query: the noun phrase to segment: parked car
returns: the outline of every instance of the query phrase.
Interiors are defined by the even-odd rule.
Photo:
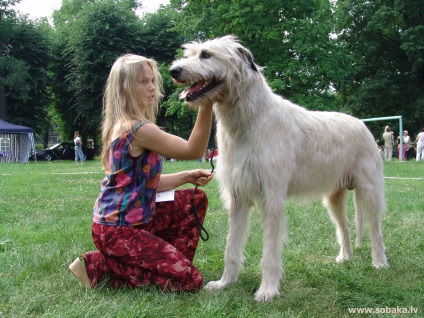
[[[75,152],[74,147],[75,147],[74,143],[63,142],[54,145],[46,149],[36,151],[36,156],[37,160],[43,161],[60,160],[75,160]],[[87,161],[88,160],[92,160],[95,154],[93,148],[87,148],[83,146],[82,149]]]

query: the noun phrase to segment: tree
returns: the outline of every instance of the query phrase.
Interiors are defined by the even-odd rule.
[[[417,129],[424,126],[424,5],[422,1],[416,0],[407,0],[401,1],[396,1],[396,5],[399,9],[400,16],[398,18],[404,26],[404,30],[401,35],[401,48],[408,57],[410,65],[410,75],[412,87],[410,87],[411,95],[411,104],[415,106],[410,116],[415,119],[415,125]]]
[[[346,78],[342,91],[347,108],[355,115],[362,118],[383,116],[400,115],[404,116],[404,127],[415,127],[424,123],[423,109],[424,95],[424,46],[424,8],[422,1],[408,0],[380,0],[359,2],[352,0],[337,1],[337,14],[338,20],[339,42],[346,47],[352,57],[353,65],[352,76]]]
[[[172,6],[181,11],[177,23],[177,29],[188,38],[206,39],[227,34],[235,34],[253,53],[258,64],[266,67],[265,74],[271,86],[275,92],[312,109],[339,109],[337,96],[335,92],[340,81],[349,71],[346,55],[343,49],[331,35],[334,31],[333,7],[328,0],[297,0],[293,1],[275,0],[264,1],[246,0],[220,0],[216,1],[200,0],[185,1],[172,0]]]
[[[30,126],[40,132],[45,131],[46,112],[49,102],[47,88],[49,82],[47,69],[50,61],[49,46],[49,35],[50,29],[46,21],[31,21],[25,16],[17,16],[15,12],[7,7],[15,4],[20,1],[1,1],[0,20],[1,39],[0,72],[0,117],[16,123]]]
[[[26,16],[18,19],[13,31],[13,36],[9,39],[10,47],[10,55],[22,66],[16,69],[25,71],[14,72],[9,75],[17,78],[15,82],[22,82],[21,86],[9,87],[7,97],[8,110],[12,113],[15,121],[32,127],[40,132],[46,132],[46,120],[47,110],[49,103],[49,95],[48,91],[49,79],[48,68],[51,58],[49,51],[50,42],[49,37],[49,25],[44,21],[32,22]]]
[[[19,0],[0,0],[0,119],[7,119],[6,90],[6,85],[14,87],[16,79],[9,76],[11,69],[15,69],[19,72],[25,71],[23,65],[18,65],[17,61],[10,57],[10,53],[9,40],[12,34],[12,29],[15,22],[15,11],[9,8],[21,1]]]
[[[54,15],[56,27],[56,39],[55,48],[56,60],[54,64],[55,80],[53,90],[57,96],[55,103],[55,109],[61,120],[62,126],[62,134],[70,138],[74,130],[79,130],[84,138],[98,136],[100,127],[103,89],[110,69],[116,58],[123,54],[128,53],[140,54],[144,49],[144,43],[140,33],[141,27],[140,21],[135,14],[134,1],[116,1],[112,0],[96,1],[67,0],[61,10]]]
[[[161,63],[170,64],[174,59],[177,51],[185,39],[175,28],[175,20],[178,13],[169,6],[165,6],[160,8],[154,13],[144,15],[141,22],[142,26],[141,33],[141,37],[144,43],[144,50],[143,55],[150,57]]]

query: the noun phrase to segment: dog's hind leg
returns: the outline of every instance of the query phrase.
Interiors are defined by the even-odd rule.
[[[249,220],[249,208],[251,207],[241,200],[237,200],[233,198],[230,203],[229,216],[229,234],[228,232],[224,261],[224,271],[220,280],[207,283],[204,289],[210,291],[220,289],[228,284],[236,281],[244,261],[243,251],[248,236]]]
[[[348,260],[351,260],[353,256],[353,253],[350,235],[349,223],[347,217],[346,213],[347,189],[341,189],[336,191],[325,197],[323,202],[325,206],[328,210],[332,220],[336,227],[337,238],[340,246],[340,252],[336,259],[338,263]]]
[[[354,203],[355,213],[356,233],[356,247],[360,247],[363,237],[363,228],[364,230],[363,221],[363,212],[361,204],[358,202],[357,193],[358,192],[354,191]]]
[[[356,203],[362,210],[366,221],[368,225],[372,250],[372,265],[377,268],[388,267],[388,262],[385,253],[385,247],[383,242],[383,238],[381,220],[381,213],[384,209],[384,197],[382,193],[381,187],[375,186],[365,189],[357,188],[355,189]]]
[[[263,217],[262,221],[263,231],[263,253],[261,262],[262,272],[262,278],[260,286],[255,295],[255,300],[261,302],[269,301],[270,299],[279,294],[280,281],[283,274],[283,269],[281,257],[283,246],[283,241],[286,237],[286,219],[283,204],[272,207],[263,206]]]

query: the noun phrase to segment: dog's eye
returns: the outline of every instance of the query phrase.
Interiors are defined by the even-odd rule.
[[[211,56],[209,53],[205,52],[201,52],[200,57],[202,59],[209,59]]]

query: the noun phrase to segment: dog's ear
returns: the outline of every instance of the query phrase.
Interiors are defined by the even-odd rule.
[[[253,71],[258,72],[256,65],[255,65],[253,57],[251,53],[243,48],[238,48],[237,50],[240,56],[250,67]]]

